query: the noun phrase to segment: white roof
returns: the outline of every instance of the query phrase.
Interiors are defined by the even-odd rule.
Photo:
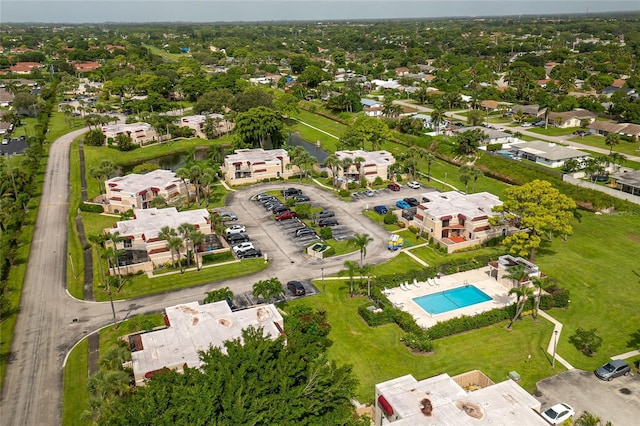
[[[113,232],[118,231],[121,237],[128,236],[144,235],[146,240],[157,238],[159,232],[165,225],[177,230],[181,224],[187,223],[195,225],[205,223],[210,215],[207,209],[201,209],[178,212],[175,207],[160,209],[154,208],[133,210],[135,219],[123,221],[118,221],[115,228],[110,228],[108,232]]]
[[[335,154],[336,157],[341,160],[345,158],[349,158],[354,159],[358,157],[361,157],[365,159],[364,163],[367,164],[387,165],[391,165],[395,163],[395,159],[391,153],[384,150],[374,151],[354,150],[349,151],[336,151]]]
[[[235,154],[227,155],[225,158],[225,162],[231,164],[235,162],[248,162],[252,163],[265,161],[282,161],[282,159],[288,158],[288,152],[284,149],[277,149],[265,150],[261,148],[257,148],[253,149],[242,149],[234,150]]]
[[[153,188],[166,189],[172,185],[178,186],[182,183],[180,178],[177,177],[175,173],[169,170],[158,169],[144,174],[138,174],[132,173],[124,176],[112,178],[105,182],[106,187],[110,189],[117,189],[121,192],[132,193],[138,193]]]
[[[467,393],[449,374],[442,374],[418,382],[413,376],[407,375],[376,385],[377,394],[382,395],[401,419],[394,421],[392,425],[407,426],[431,425],[458,426],[490,424],[497,425],[539,426],[548,425],[536,411],[542,404],[513,381],[509,380]],[[426,398],[431,402],[433,410],[431,416],[427,416],[421,412],[421,401]]]
[[[537,156],[547,160],[563,160],[577,158],[587,157],[589,154],[574,148],[541,141],[531,141],[529,142],[517,142],[511,143],[511,147],[523,152]]]
[[[440,193],[424,193],[420,196],[430,201],[420,203],[427,208],[423,211],[429,216],[437,218],[450,215],[451,216],[462,214],[470,219],[481,216],[494,216],[497,214],[492,211],[493,207],[503,204],[498,197],[488,192],[483,192],[471,194],[464,194],[454,191]]]
[[[131,131],[129,132],[144,131],[151,130],[152,126],[150,124],[142,122],[135,122],[137,123],[123,124],[115,124],[102,126],[102,132],[111,132],[113,133]]]
[[[225,353],[224,342],[235,339],[240,338],[243,330],[251,326],[263,329],[263,335],[276,339],[281,333],[279,327],[283,323],[283,318],[273,304],[265,305],[233,312],[225,301],[201,305],[196,301],[165,308],[165,312],[170,324],[167,328],[146,333],[140,335],[143,349],[132,352],[132,361],[134,372],[139,373],[145,373],[167,367],[187,365],[191,367],[198,367],[202,364],[198,352],[206,350],[212,346],[222,348]]]
[[[213,118],[211,119],[219,118],[223,120],[224,116],[220,114],[209,114],[208,116],[206,115],[197,115],[185,116],[181,118],[180,119],[180,123],[195,123],[197,124],[206,122],[207,118]]]

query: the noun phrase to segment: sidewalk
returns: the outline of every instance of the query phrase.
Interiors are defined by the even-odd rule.
[[[559,338],[562,331],[563,325],[558,321],[545,312],[539,309],[538,313],[540,316],[548,320],[554,324],[554,331],[550,339],[547,349],[547,353],[553,356],[555,351],[555,359],[556,359],[569,370],[573,370],[575,368],[560,356],[557,353],[557,341]]]

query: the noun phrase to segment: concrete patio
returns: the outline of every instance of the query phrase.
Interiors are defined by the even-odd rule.
[[[398,308],[411,314],[415,319],[417,324],[425,328],[429,328],[438,322],[464,315],[469,316],[496,308],[501,308],[515,302],[515,296],[507,295],[512,284],[506,279],[499,281],[490,276],[490,267],[485,267],[475,270],[442,276],[437,281],[440,285],[431,285],[426,282],[418,282],[419,288],[409,281],[408,290],[404,290],[399,287],[390,288],[391,293],[387,295],[388,299]],[[492,300],[457,309],[439,314],[431,314],[422,309],[413,299],[422,296],[438,293],[466,285],[473,285],[491,297]]]

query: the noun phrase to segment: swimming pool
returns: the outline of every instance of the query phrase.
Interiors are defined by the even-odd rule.
[[[419,297],[413,299],[422,309],[431,314],[438,314],[492,300],[492,298],[476,287],[472,285],[466,285],[466,286],[454,288],[440,292]]]

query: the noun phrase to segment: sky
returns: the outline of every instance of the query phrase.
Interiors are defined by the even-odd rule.
[[[0,23],[97,23],[114,22],[125,23],[154,22],[232,22],[281,21],[299,20],[308,21],[434,18],[445,17],[468,17],[555,14],[576,14],[629,11],[640,11],[640,0],[604,0],[596,1],[574,0],[469,0],[465,1],[455,0],[446,1],[436,0],[284,0],[277,1],[267,0],[67,0],[0,0]]]

